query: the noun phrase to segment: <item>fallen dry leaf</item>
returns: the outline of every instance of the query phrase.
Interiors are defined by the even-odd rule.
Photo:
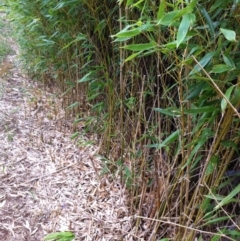
[[[52,93],[46,91],[41,84],[29,80],[21,74],[14,56],[9,56],[8,61],[12,66],[4,76],[0,76],[0,84],[2,88],[0,97],[0,178],[1,182],[0,191],[0,240],[10,241],[41,240],[46,235],[52,232],[70,230],[74,232],[77,240],[136,240],[127,232],[131,230],[132,218],[129,213],[127,195],[117,178],[111,184],[105,176],[99,176],[101,169],[101,160],[93,156],[98,150],[98,146],[79,147],[70,139],[71,133],[69,126],[71,121],[64,128],[62,123],[66,122],[64,112],[61,108],[61,99],[56,100],[56,96],[60,96],[57,89]]]

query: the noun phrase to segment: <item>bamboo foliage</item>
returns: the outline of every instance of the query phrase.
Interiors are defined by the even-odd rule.
[[[101,137],[101,152],[106,171],[120,174],[131,195],[131,209],[133,214],[137,214],[134,231],[136,235],[142,235],[145,240],[157,240],[165,238],[169,240],[219,240],[221,235],[227,235],[230,240],[239,237],[237,219],[230,211],[240,188],[228,190],[230,180],[226,180],[226,173],[240,169],[237,162],[239,139],[239,115],[237,110],[240,106],[239,71],[240,67],[239,46],[239,1],[235,0],[199,1],[195,0],[175,1],[146,1],[124,0],[114,1],[56,0],[20,1],[7,0],[12,18],[19,33],[19,40],[23,50],[22,55],[31,74],[40,76],[47,83],[59,83],[66,99],[65,106],[76,119],[76,123],[83,120],[87,122],[86,131],[96,131]],[[235,233],[220,227],[227,223],[234,226]]]

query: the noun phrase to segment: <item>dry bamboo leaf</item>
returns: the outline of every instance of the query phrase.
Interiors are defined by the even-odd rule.
[[[120,180],[115,179],[111,184],[106,177],[99,176],[102,161],[95,157],[98,147],[93,145],[89,147],[78,147],[71,139],[71,121],[64,121],[65,114],[61,107],[62,98],[57,102],[53,99],[53,95],[43,90],[42,86],[26,78],[14,65],[9,70],[8,81],[0,78],[1,84],[5,84],[5,89],[10,90],[5,92],[0,100],[0,175],[1,182],[0,193],[0,240],[10,241],[14,240],[25,241],[31,236],[31,240],[40,240],[49,232],[72,230],[75,234],[75,240],[136,240],[131,233],[127,235],[131,227],[133,220],[129,215],[128,198],[126,193],[120,184]],[[61,125],[65,122],[64,131]],[[54,88],[55,93],[59,91]],[[11,57],[11,62],[15,59]]]

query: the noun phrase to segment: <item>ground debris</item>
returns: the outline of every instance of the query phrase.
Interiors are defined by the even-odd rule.
[[[0,93],[0,178],[1,182],[0,191],[0,240],[10,241],[41,240],[47,233],[70,230],[74,232],[77,240],[131,240],[130,236],[126,239],[126,234],[131,228],[131,219],[129,215],[127,195],[120,184],[118,179],[110,183],[106,177],[99,177],[95,172],[101,170],[101,161],[94,156],[98,149],[97,145],[81,148],[74,144],[70,137],[71,133],[68,126],[62,130],[62,122],[64,118],[64,112],[61,108],[61,100],[58,93],[50,93],[43,90],[43,86],[24,77],[16,66],[13,56],[10,58],[11,68],[0,77],[1,88]]]

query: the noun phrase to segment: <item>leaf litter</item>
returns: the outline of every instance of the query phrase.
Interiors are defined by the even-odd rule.
[[[0,191],[0,240],[11,241],[29,241],[42,240],[45,235],[58,231],[72,231],[75,235],[75,240],[137,240],[130,232],[133,219],[130,215],[127,192],[116,177],[111,183],[107,176],[98,176],[102,168],[101,161],[95,155],[98,151],[98,146],[80,147],[70,139],[71,135],[71,121],[65,120],[65,114],[61,107],[61,99],[57,89],[50,92],[39,83],[28,79],[20,70],[17,64],[16,56],[11,55],[1,64],[0,69],[8,68],[0,74],[0,178],[1,182]]]

